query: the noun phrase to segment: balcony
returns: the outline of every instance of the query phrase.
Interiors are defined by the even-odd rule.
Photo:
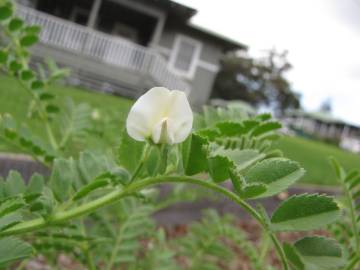
[[[93,65],[104,65],[116,68],[121,72],[134,75],[142,82],[147,81],[145,85],[136,84],[133,88],[143,88],[158,85],[164,86],[173,89],[178,89],[188,93],[191,91],[190,85],[169,70],[167,60],[151,49],[131,42],[125,39],[100,32],[51,15],[34,9],[19,5],[17,11],[19,16],[31,25],[38,25],[42,27],[40,35],[40,43],[52,48],[71,53],[75,56],[83,56],[89,59],[93,60]],[[82,71],[86,73],[89,62],[81,66]],[[40,47],[38,55],[41,55]],[[106,77],[105,71],[102,77]],[[61,64],[67,65],[66,62]],[[132,95],[135,96],[140,93]]]

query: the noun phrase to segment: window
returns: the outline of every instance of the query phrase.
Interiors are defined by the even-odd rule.
[[[178,74],[191,79],[194,76],[200,55],[201,51],[202,45],[199,41],[193,39],[182,35],[178,35],[175,40],[174,46],[172,52],[169,63],[170,66],[173,71]]]

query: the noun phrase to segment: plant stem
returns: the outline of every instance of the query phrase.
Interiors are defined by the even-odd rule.
[[[349,207],[349,209],[351,220],[353,234],[355,238],[355,250],[359,251],[360,249],[360,233],[358,230],[357,224],[356,217],[357,214],[355,210],[355,206],[351,194],[346,185],[345,181],[343,181],[344,191]]]
[[[113,267],[116,257],[117,254],[120,246],[120,244],[122,240],[122,226],[120,226],[117,234],[115,242],[115,246],[112,251],[111,255],[110,260],[106,267],[106,270],[111,270]]]
[[[270,238],[267,234],[263,233],[266,231],[263,231],[262,236],[261,243],[261,247],[260,251],[259,260],[261,265],[265,265],[265,260],[269,249],[270,243]]]
[[[359,262],[360,260],[360,253],[359,253],[357,254],[356,254],[346,267],[345,266],[344,270],[353,270]]]
[[[47,220],[40,218],[35,219],[21,223],[1,232],[0,233],[0,237],[25,233],[40,229],[53,224],[59,223],[88,214],[100,208],[111,204],[123,198],[141,190],[149,186],[165,183],[170,183],[183,182],[198,185],[212,190],[222,194],[239,205],[245,210],[254,218],[256,219],[269,235],[272,240],[283,265],[283,270],[288,270],[289,268],[284,252],[280,243],[275,234],[270,231],[260,214],[251,206],[247,202],[243,200],[234,193],[223,187],[217,184],[192,177],[182,176],[160,176],[158,177],[148,178],[131,184],[123,188],[119,188],[97,199],[88,202],[84,204],[65,211],[59,211]]]
[[[89,247],[88,242],[85,242],[82,246],[81,248],[84,254],[85,254],[88,270],[96,270],[96,266],[94,262],[93,258],[89,249]],[[88,237],[87,236],[86,228],[84,224],[84,220],[81,220],[80,225],[81,232],[84,237]]]
[[[35,101],[38,106],[39,110],[39,114],[45,125],[45,127],[49,140],[50,143],[53,149],[56,151],[58,150],[58,144],[56,140],[52,129],[49,122],[46,111],[44,110],[43,106],[36,95],[32,92],[32,90],[27,87],[23,82],[18,79],[17,80],[22,87],[26,90],[33,100],[35,100]]]
[[[278,239],[274,233],[268,232],[271,239],[275,247],[277,253],[281,260],[283,267],[284,270],[289,270],[289,265],[288,265],[286,256],[281,244]]]
[[[131,184],[136,178],[141,171],[145,162],[146,161],[149,154],[151,148],[150,144],[146,143],[145,147],[143,151],[142,156],[139,163],[134,172],[130,180],[129,184]]]
[[[49,168],[52,166],[46,162],[45,161],[45,160],[40,159],[40,158],[27,149],[16,143],[9,139],[4,136],[0,135],[0,139],[1,138],[9,144],[21,151],[22,153],[26,153],[28,154],[35,160]]]
[[[54,150],[57,151],[58,149],[58,145],[51,127],[48,118],[47,114],[42,105],[38,97],[33,93],[31,89],[27,88],[29,87],[23,83],[20,79],[15,76],[14,76],[22,87],[29,93],[32,98],[37,104],[39,109],[39,113],[45,125],[46,131],[48,135],[50,143]],[[28,69],[28,59],[26,59],[23,55],[21,51],[21,46],[19,40],[14,37],[6,28],[5,31],[6,35],[10,38],[15,47],[15,52],[21,61],[22,64],[24,68]]]

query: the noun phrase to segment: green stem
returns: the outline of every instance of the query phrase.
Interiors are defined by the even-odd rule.
[[[25,268],[27,265],[29,261],[26,259],[22,261],[16,268],[16,270],[21,270],[25,269]]]
[[[46,166],[50,168],[52,166],[46,162],[44,162],[46,161],[41,159],[33,153],[27,149],[16,143],[9,139],[4,136],[0,135],[0,139],[1,138],[5,141],[10,145],[17,149],[23,153],[29,154],[33,159]]]
[[[360,260],[360,253],[358,254],[356,254],[346,267],[345,266],[344,270],[353,270],[359,262]]]
[[[350,192],[346,186],[345,182],[343,181],[344,188],[344,192],[348,202],[351,220],[353,234],[355,238],[355,250],[360,250],[360,234],[358,231],[356,217],[357,214],[356,213],[354,204],[353,199],[350,193]]]
[[[93,258],[89,249],[89,246],[88,242],[85,242],[82,246],[81,248],[84,254],[85,254],[87,266],[89,270],[96,270],[96,266],[94,262]],[[86,228],[84,224],[84,220],[81,220],[80,225],[81,232],[84,237],[88,237],[87,236]]]
[[[151,147],[149,143],[146,143],[145,147],[143,151],[142,156],[130,180],[129,184],[130,184],[134,181],[141,171],[145,162],[146,161],[148,156],[150,152]]]
[[[40,229],[52,224],[59,223],[88,214],[100,208],[113,203],[124,197],[129,196],[149,186],[165,183],[170,183],[183,182],[198,185],[212,190],[222,194],[239,205],[245,210],[254,218],[259,222],[261,226],[265,229],[271,238],[275,246],[277,252],[282,262],[284,270],[288,270],[289,269],[284,252],[280,243],[275,235],[268,229],[266,224],[260,214],[245,201],[240,198],[236,194],[217,184],[192,177],[182,176],[161,176],[159,177],[148,178],[137,182],[135,182],[124,188],[119,188],[97,199],[93,200],[69,210],[65,211],[60,211],[54,214],[51,218],[47,220],[40,218],[35,219],[21,223],[1,232],[0,233],[0,237],[25,233]]]
[[[289,270],[289,265],[288,265],[286,256],[281,244],[278,239],[274,233],[268,232],[271,239],[275,247],[277,253],[280,257],[283,267],[284,270]]]
[[[44,122],[47,134],[51,145],[55,151],[58,150],[58,145],[51,127],[49,122],[47,114],[42,105],[38,97],[33,93],[31,89],[20,80],[17,77],[17,80],[22,87],[29,93],[33,100],[37,103],[39,110],[40,117],[41,117]],[[27,69],[28,69],[28,59],[25,58],[22,53],[21,48],[22,50],[19,40],[12,35],[12,33],[5,29],[5,31],[6,35],[10,38],[15,47],[15,52],[20,60],[21,60],[22,65]]]
[[[263,231],[263,233],[261,241],[261,246],[259,258],[259,261],[261,265],[265,265],[265,261],[269,248],[271,241],[270,243],[270,238],[267,233],[266,235],[264,232],[266,231]]]
[[[122,240],[122,227],[120,226],[116,237],[115,244],[115,245],[112,251],[111,255],[110,260],[106,267],[106,270],[110,270],[112,269],[117,255],[119,250],[120,244]]]

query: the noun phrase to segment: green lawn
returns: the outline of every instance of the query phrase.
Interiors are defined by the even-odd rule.
[[[61,104],[69,95],[77,103],[86,103],[97,109],[103,117],[111,118],[113,128],[111,134],[107,134],[107,143],[112,143],[116,139],[115,136],[119,136],[124,124],[125,117],[133,101],[124,98],[116,97],[111,95],[83,90],[71,87],[66,87],[57,85],[50,88],[50,91],[57,95],[57,103]],[[39,120],[27,118],[30,99],[28,94],[14,79],[0,75],[0,113],[9,113],[22,122],[24,122],[35,131],[36,135],[40,137],[45,137],[45,132]],[[86,145],[97,145],[101,141],[95,137],[90,138]],[[15,149],[8,148],[9,146],[0,142],[0,151],[10,151]]]
[[[348,169],[353,168],[360,168],[360,155],[350,153],[330,145],[315,141],[306,140],[301,138],[287,137],[283,137],[276,143],[275,147],[279,148],[284,152],[285,156],[300,162],[307,171],[307,173],[302,182],[315,184],[336,185],[336,182],[333,171],[327,159],[330,155],[336,158]],[[84,102],[98,109],[102,115],[106,115],[111,118],[112,124],[104,138],[90,137],[86,144],[87,147],[92,146],[100,147],[103,140],[107,145],[115,143],[124,125],[125,118],[132,103],[131,100],[104,94],[86,91],[70,87],[54,86],[50,90],[57,94],[59,102],[69,95],[78,103]],[[25,91],[11,78],[0,76],[0,113],[9,112],[17,119],[21,119],[27,123],[40,136],[44,136],[44,130],[36,120],[28,119],[26,117],[30,99]],[[9,151],[13,150],[8,145],[0,143],[0,151]]]
[[[360,168],[360,155],[348,152],[340,149],[334,146],[316,141],[313,141],[297,137],[282,137],[275,145],[276,148],[280,148],[284,152],[285,156],[298,161],[305,168],[307,172],[302,181],[307,183],[323,185],[336,185],[337,183],[334,171],[329,162],[328,157],[332,156],[338,160],[346,169]]]

